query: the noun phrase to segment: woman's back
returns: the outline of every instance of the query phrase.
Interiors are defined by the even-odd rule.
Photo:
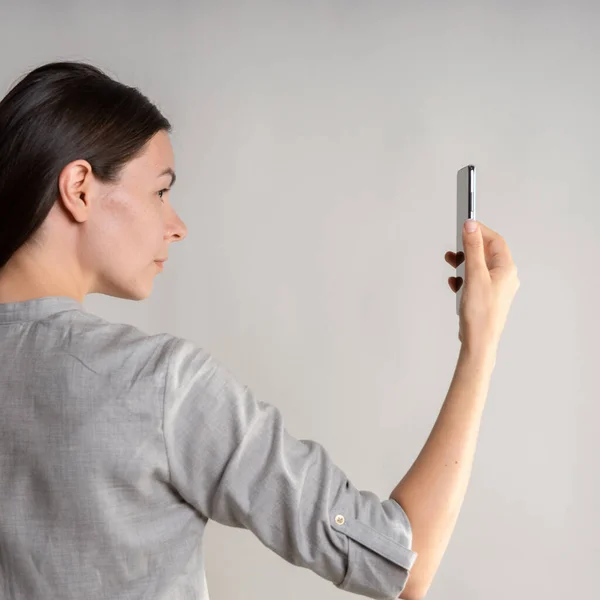
[[[46,298],[0,307],[0,544],[5,553],[0,562],[0,597],[17,600],[60,599],[195,598],[204,585],[201,537],[206,521],[180,497],[170,482],[162,425],[162,403],[168,352],[174,339],[168,335],[148,336],[130,326],[108,323],[82,310],[78,302],[68,298]]]

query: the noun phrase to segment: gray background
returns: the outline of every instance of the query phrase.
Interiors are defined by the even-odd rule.
[[[262,399],[282,407],[291,434],[320,441],[357,486],[386,497],[416,457],[429,432],[446,393],[458,352],[457,321],[442,254],[455,246],[455,170],[471,161],[478,166],[479,218],[502,233],[511,245],[522,283],[501,344],[470,486],[457,528],[430,593],[431,600],[591,597],[597,581],[600,488],[597,372],[598,364],[598,187],[600,9],[591,2],[484,2],[472,3],[354,1],[204,2],[21,2],[0,4],[0,81],[3,93],[17,77],[41,63],[57,59],[88,59],[126,83],[140,87],[173,120],[178,182],[171,199],[190,228],[188,240],[174,248],[150,300],[137,304],[93,295],[86,308],[111,320],[131,322],[150,332],[169,331],[192,339],[212,351]],[[313,574],[288,565],[247,533],[213,524],[207,529],[208,583],[212,598],[334,598],[344,594]]]

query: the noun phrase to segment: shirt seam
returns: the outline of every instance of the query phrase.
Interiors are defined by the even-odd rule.
[[[163,442],[167,464],[167,475],[169,484],[173,485],[171,463],[165,430],[165,426],[166,420],[165,421],[166,409],[166,397],[167,385],[170,373],[171,364],[177,340],[174,340],[169,351],[167,359],[167,367],[165,373],[162,400],[162,424],[161,431],[163,439]]]
[[[0,327],[4,326],[8,326],[17,324],[26,325],[32,323],[36,323],[43,322],[65,312],[78,311],[86,314],[90,314],[86,311],[79,308],[66,308],[59,311],[48,314],[41,317],[31,318],[20,318],[18,317],[13,320],[4,320],[0,318]]]

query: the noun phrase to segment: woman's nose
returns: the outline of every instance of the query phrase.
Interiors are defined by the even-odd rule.
[[[174,210],[173,215],[170,221],[167,229],[167,233],[166,237],[171,241],[183,241],[187,235],[188,232],[187,227],[181,218],[177,214]]]

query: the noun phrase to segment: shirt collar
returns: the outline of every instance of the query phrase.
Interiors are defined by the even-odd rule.
[[[64,296],[51,296],[16,302],[6,303],[0,303],[0,323],[18,322],[25,321],[33,321],[45,318],[54,314],[68,310],[84,310],[83,305],[77,300],[73,298]]]

